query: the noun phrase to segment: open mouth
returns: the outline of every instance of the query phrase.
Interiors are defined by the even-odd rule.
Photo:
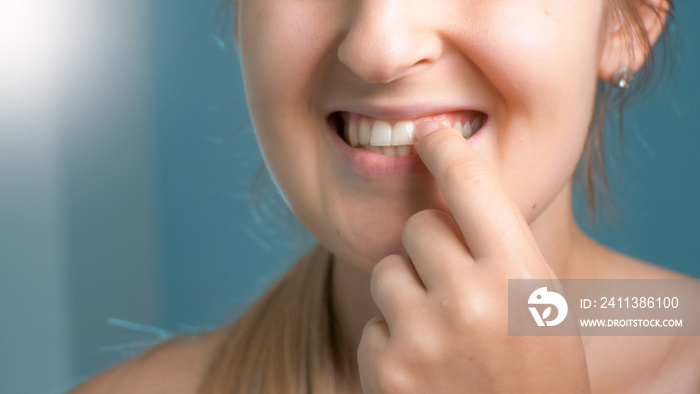
[[[469,138],[481,129],[486,122],[487,114],[477,111],[458,111],[414,119],[388,121],[348,112],[334,112],[329,117],[329,123],[342,139],[351,147],[370,151],[383,155],[397,157],[409,155],[413,153],[414,134],[417,124],[424,120],[431,120],[442,125],[460,130],[465,138]]]

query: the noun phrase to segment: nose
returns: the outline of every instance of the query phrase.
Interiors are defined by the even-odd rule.
[[[370,84],[392,82],[436,61],[442,53],[442,45],[438,30],[432,24],[429,11],[424,7],[433,1],[381,0],[359,0],[353,2],[356,6],[350,25],[338,48],[338,57],[342,63],[361,79]]]

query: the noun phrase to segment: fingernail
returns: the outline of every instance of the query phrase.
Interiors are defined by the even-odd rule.
[[[415,136],[416,140],[420,140],[432,132],[437,130],[441,128],[441,126],[435,122],[431,120],[424,120],[418,124],[415,130]]]

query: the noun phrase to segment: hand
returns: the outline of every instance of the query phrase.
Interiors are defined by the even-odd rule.
[[[358,351],[361,384],[365,393],[580,393],[591,391],[580,337],[508,337],[507,278],[555,279],[554,274],[540,253],[527,223],[516,206],[509,200],[490,165],[456,130],[425,122],[419,126],[415,148],[435,178],[452,215],[438,210],[424,210],[413,215],[406,224],[401,238],[408,256],[394,255],[382,259],[374,268],[371,279],[372,296],[383,316],[370,320],[365,327]]]

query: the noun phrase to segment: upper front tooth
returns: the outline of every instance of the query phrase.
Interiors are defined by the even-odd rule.
[[[379,120],[376,120],[372,128],[369,143],[374,146],[388,146],[392,145],[391,136],[392,129],[391,125],[387,122]]]
[[[372,122],[368,119],[364,117],[360,119],[359,130],[359,141],[361,145],[366,145],[370,144],[370,139],[372,127]]]
[[[391,133],[391,145],[397,146],[404,145],[409,145],[413,144],[415,126],[414,122],[410,121],[400,121],[395,124]]]

